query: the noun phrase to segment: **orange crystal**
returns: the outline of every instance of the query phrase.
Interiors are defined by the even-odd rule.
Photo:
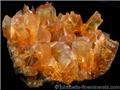
[[[11,58],[13,61],[14,67],[18,72],[19,73],[24,75],[26,84],[30,87],[37,87],[41,86],[44,81],[53,81],[53,80],[61,82],[68,84],[75,80],[82,81],[86,79],[92,79],[97,77],[106,72],[109,68],[114,58],[118,48],[119,44],[117,41],[115,41],[111,40],[108,34],[104,33],[100,30],[98,30],[98,27],[103,21],[99,12],[97,11],[94,13],[86,23],[83,23],[80,14],[75,14],[72,10],[71,13],[66,13],[65,15],[59,14],[57,17],[55,8],[51,5],[51,4],[47,3],[44,5],[40,5],[36,10],[29,10],[29,7],[25,5],[23,9],[23,11],[18,11],[11,19],[7,14],[4,18],[3,23],[2,21],[3,34],[7,39],[8,48],[11,54]]]

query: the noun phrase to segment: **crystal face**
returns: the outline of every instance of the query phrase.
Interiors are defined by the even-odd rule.
[[[104,74],[110,67],[112,62],[113,61],[117,51],[119,44],[117,41],[111,40],[109,34],[105,33],[98,29],[99,26],[103,21],[99,12],[97,11],[90,17],[86,23],[83,22],[81,16],[77,14],[72,11],[71,12],[64,15],[60,13],[57,17],[56,12],[56,11],[54,7],[49,3],[45,3],[47,4],[41,5],[35,10],[35,9],[30,10],[28,6],[24,6],[23,10],[18,11],[12,18],[7,15],[4,18],[2,24],[3,34],[4,36],[7,40],[8,48],[11,58],[13,62],[13,65],[17,73],[17,74],[21,74],[25,77],[21,77],[29,87],[38,87],[42,85],[45,81],[57,81],[62,82],[66,84],[69,84],[76,80],[79,81],[88,80],[93,79],[99,76]]]

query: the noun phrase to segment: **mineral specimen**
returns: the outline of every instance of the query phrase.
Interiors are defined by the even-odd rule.
[[[95,78],[103,74],[109,69],[117,51],[119,44],[117,41],[114,41],[110,39],[109,34],[105,33],[98,29],[98,27],[103,21],[99,12],[97,11],[94,13],[86,23],[83,23],[83,22],[80,15],[76,14],[72,11],[71,12],[64,15],[60,13],[57,17],[56,12],[56,10],[51,4],[47,3],[45,5],[41,5],[35,10],[29,10],[29,7],[25,5],[22,12],[22,10],[21,10],[16,13],[12,18],[7,15],[4,18],[2,23],[3,33],[4,37],[8,39],[7,40],[8,47],[14,67],[18,74],[22,75],[24,80],[29,87],[38,87],[42,85],[44,81],[57,81],[62,82],[68,84],[75,80],[81,81]]]

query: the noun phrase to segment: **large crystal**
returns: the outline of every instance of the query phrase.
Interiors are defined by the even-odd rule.
[[[61,82],[68,84],[75,80],[82,81],[86,79],[92,79],[97,77],[103,74],[109,69],[117,51],[119,44],[118,42],[110,39],[109,34],[105,33],[98,29],[98,27],[103,21],[99,12],[97,10],[90,18],[86,23],[83,22],[80,15],[76,14],[72,11],[71,12],[64,15],[60,13],[57,17],[56,12],[56,10],[51,4],[47,3],[44,5],[40,5],[35,11],[34,9],[30,10],[28,6],[24,5],[23,11],[18,11],[12,18],[7,15],[4,18],[2,24],[3,34],[5,38],[6,36],[9,51],[12,59],[13,63],[15,69],[18,74],[23,74],[24,76],[24,80],[29,87],[38,87],[42,85],[44,81],[53,81],[53,80]]]

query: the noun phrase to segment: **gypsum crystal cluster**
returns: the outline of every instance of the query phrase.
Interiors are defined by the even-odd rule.
[[[109,34],[105,33],[98,29],[98,27],[103,21],[99,12],[97,11],[90,17],[86,23],[83,22],[81,16],[77,14],[72,11],[71,12],[64,15],[60,13],[57,17],[56,12],[56,11],[54,7],[49,3],[45,3],[47,4],[41,5],[35,10],[35,9],[30,10],[28,6],[24,5],[24,6],[23,10],[18,11],[12,18],[7,15],[4,18],[2,24],[3,34],[6,39],[7,39],[7,43],[8,47],[14,67],[18,74],[20,74],[25,75],[23,79],[29,87],[38,87],[42,85],[44,81],[57,81],[62,82],[66,84],[70,84],[71,82],[75,80],[80,81],[93,79],[103,74],[109,69],[117,51],[119,44],[117,41],[114,41],[110,39]]]

